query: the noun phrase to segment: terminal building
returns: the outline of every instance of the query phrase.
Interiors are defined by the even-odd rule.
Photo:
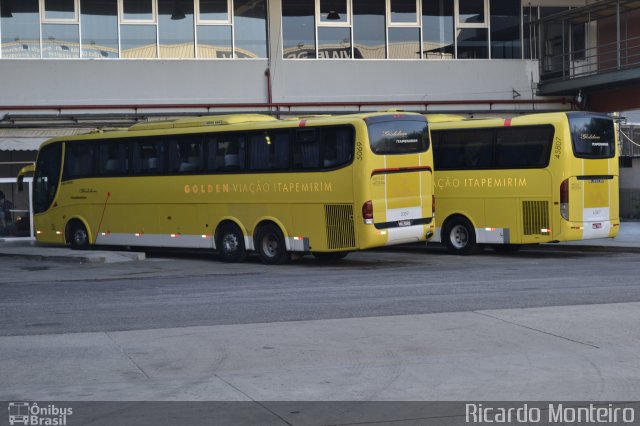
[[[11,223],[19,224],[3,234],[15,236],[29,235],[30,201],[27,194],[16,191],[15,176],[21,167],[34,161],[38,145],[50,137],[76,134],[99,128],[127,127],[138,122],[192,115],[246,112],[276,115],[330,113],[398,109],[421,112],[511,116],[531,112],[585,109],[610,113],[640,108],[640,0],[149,0],[0,0],[0,74],[3,82],[0,99],[0,189],[5,195]],[[625,165],[640,167],[631,157],[640,152],[631,148]]]

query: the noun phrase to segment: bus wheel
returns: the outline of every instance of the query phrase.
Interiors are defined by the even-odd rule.
[[[230,223],[225,223],[220,228],[216,234],[216,246],[218,250],[220,258],[224,261],[234,263],[245,261],[247,255],[244,242],[244,235],[237,225]]]
[[[266,264],[283,264],[288,262],[292,255],[287,251],[283,234],[279,227],[272,223],[268,223],[259,227],[255,240],[255,248],[262,262]]]
[[[471,223],[464,217],[455,217],[447,221],[443,240],[448,249],[452,253],[462,255],[468,255],[474,253],[478,248],[476,241],[475,230]]]
[[[69,224],[68,233],[68,240],[72,250],[83,250],[89,248],[89,240],[88,233],[86,228],[82,222],[76,220]]]
[[[496,244],[491,247],[497,252],[500,253],[515,253],[520,250],[521,246],[520,244]]]
[[[346,257],[349,253],[349,252],[344,251],[346,252],[312,252],[312,255],[318,260],[324,262],[330,262],[340,260]]]

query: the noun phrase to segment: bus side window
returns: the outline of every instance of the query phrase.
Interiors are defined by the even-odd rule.
[[[340,127],[330,127],[322,129],[323,141],[323,168],[333,168],[344,165],[350,162],[353,156],[353,139],[351,129]]]
[[[97,174],[102,176],[109,175],[118,175],[127,174],[128,170],[128,143],[125,141],[108,141],[102,142],[98,145],[98,161]]]
[[[175,140],[170,140],[168,145],[170,164],[170,171],[181,173],[201,171],[202,169],[202,143],[198,138],[188,137],[183,137]]]
[[[249,138],[249,157],[248,168],[251,170],[262,170],[269,169],[269,155],[271,140],[269,136],[266,134],[252,134]]]
[[[96,159],[95,146],[89,142],[67,142],[65,150],[65,161],[63,175],[64,180],[87,177],[94,175]]]
[[[165,144],[157,141],[143,140],[134,142],[133,150],[134,172],[142,174],[160,174],[165,172]]]
[[[321,154],[320,147],[320,142],[316,134],[316,129],[296,129],[296,138],[294,148],[294,157],[296,161],[294,165],[295,168],[308,169],[320,169]]]
[[[496,130],[496,159],[497,167],[502,168],[542,168],[548,165],[549,158],[553,135],[553,126],[536,126],[516,127]]]
[[[464,165],[470,169],[478,169],[489,168],[492,166],[493,146],[493,129],[480,129],[478,130],[461,132],[461,142],[464,143]]]
[[[245,164],[244,137],[233,134],[222,134],[209,135],[207,141],[208,156],[207,169],[211,171],[235,171],[244,169]]]

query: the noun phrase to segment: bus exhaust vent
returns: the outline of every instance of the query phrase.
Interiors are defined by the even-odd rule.
[[[530,235],[543,234],[543,230],[549,229],[549,205],[548,201],[523,201],[523,213],[524,235]]]
[[[353,220],[353,205],[347,204],[337,204],[335,205],[325,205],[325,215],[327,238],[327,247],[330,249],[355,249],[355,234]]]

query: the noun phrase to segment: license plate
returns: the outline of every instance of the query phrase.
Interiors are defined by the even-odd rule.
[[[592,228],[595,229],[601,229],[602,227],[602,223],[594,223],[593,225],[592,223]]]
[[[401,220],[403,221],[398,221],[398,226],[400,227],[409,226],[411,225],[411,221],[409,220]]]

